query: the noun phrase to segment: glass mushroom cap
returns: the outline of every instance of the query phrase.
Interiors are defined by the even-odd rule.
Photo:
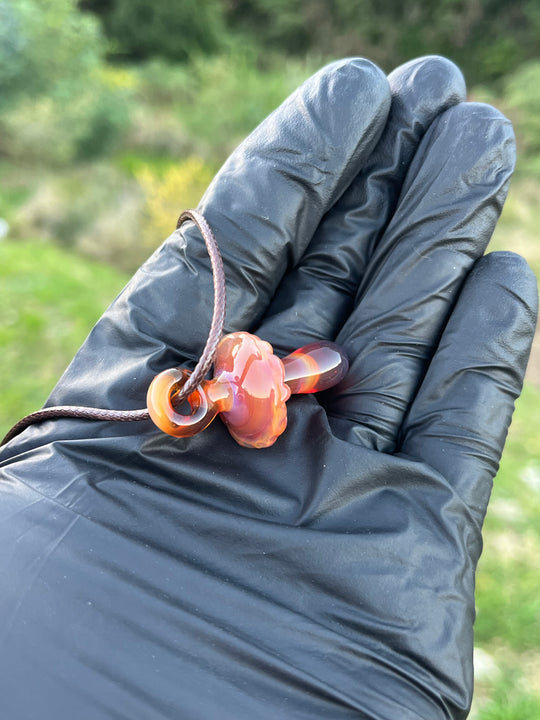
[[[303,347],[282,359],[274,355],[271,344],[247,332],[236,332],[223,337],[218,345],[214,362],[214,379],[203,381],[186,399],[191,411],[188,415],[180,413],[174,402],[190,374],[188,370],[180,368],[166,370],[155,377],[148,390],[147,405],[151,419],[163,431],[178,438],[191,436],[206,428],[219,412],[234,439],[243,447],[262,448],[272,445],[285,430],[287,423],[286,402],[292,393],[311,393],[325,390],[335,385],[345,377],[349,365],[347,357],[338,345],[325,341],[317,341]]]

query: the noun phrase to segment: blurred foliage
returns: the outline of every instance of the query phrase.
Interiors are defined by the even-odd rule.
[[[142,216],[140,242],[148,250],[154,250],[158,242],[163,241],[174,231],[177,219],[183,209],[197,206],[212,178],[213,172],[200,158],[190,157],[185,160],[169,168],[162,174],[155,173],[148,165],[139,170],[137,176],[146,198]]]
[[[392,0],[383,4],[370,0],[335,0],[330,3],[324,0],[182,0],[172,3],[167,0],[80,0],[80,6],[97,14],[113,44],[112,55],[139,59],[158,56],[176,60],[186,60],[194,54],[220,51],[232,43],[250,44],[258,48],[259,64],[266,62],[269,52],[293,55],[315,54],[326,57],[361,55],[371,58],[388,71],[412,57],[433,53],[444,54],[456,61],[473,82],[496,80],[537,54],[540,29],[540,10],[536,0],[529,0],[516,4],[501,0]]]
[[[5,112],[0,120],[0,155],[12,159],[55,166],[68,165],[76,161],[109,153],[119,147],[129,122],[128,90],[109,85],[108,70],[104,69],[93,73],[86,83],[73,89],[73,94],[68,97],[58,97],[54,95],[26,95],[16,105]]]
[[[89,258],[106,262],[121,270],[133,272],[146,257],[149,251],[141,243],[140,223],[144,201],[144,193],[134,178],[129,177],[108,162],[88,163],[42,177],[35,190],[18,208],[10,213],[10,237],[15,239],[38,238],[51,241],[67,249],[75,250]]]
[[[509,668],[504,679],[496,685],[490,698],[481,708],[475,716],[475,720],[538,720],[540,716],[540,698],[522,685],[519,673],[515,668]]]
[[[525,154],[540,154],[540,61],[536,61],[525,64],[505,80],[503,94],[505,106],[513,117],[517,130],[517,136],[520,150]]]
[[[270,43],[288,53],[303,53],[315,50],[327,56],[363,55],[372,59],[388,71],[415,56],[434,53],[446,55],[458,63],[471,81],[490,80],[500,77],[537,53],[537,40],[540,28],[540,17],[535,0],[515,5],[502,0],[410,0],[403,2],[396,0],[380,3],[370,0],[339,0],[329,3],[324,0],[238,0],[228,3],[230,25],[254,37],[259,46],[267,47]]]
[[[322,64],[313,58],[285,59],[277,66],[271,64],[263,69],[258,67],[254,50],[248,46],[231,49],[219,55],[210,57],[199,54],[192,57],[189,64],[174,64],[158,58],[136,65],[137,80],[135,101],[137,108],[131,140],[140,148],[145,142],[147,147],[170,155],[175,152],[201,155],[214,164],[223,162],[232,149],[310,75]]]
[[[3,309],[0,319],[0,383],[1,391],[0,414],[0,436],[4,434],[17,418],[42,406],[63,370],[105,308],[126,282],[127,277],[110,268],[81,258],[48,243],[31,241],[23,242],[3,241],[0,245],[0,305]]]
[[[540,549],[540,438],[538,431],[540,420],[540,398],[538,371],[530,376],[536,378],[536,385],[531,381],[525,384],[523,392],[516,405],[516,411],[495,483],[484,527],[484,551],[477,570],[476,593],[477,616],[475,626],[475,641],[487,654],[493,667],[477,674],[476,702],[477,710],[472,716],[476,720],[533,720],[540,717],[540,598],[538,592],[538,554]]]
[[[473,91],[475,100],[489,103],[498,106],[512,122],[515,130],[518,150],[518,162],[517,167],[518,175],[522,171],[528,175],[532,174],[540,178],[540,94],[538,90],[540,86],[540,60],[533,60],[525,63],[509,74],[502,80],[494,86],[482,85],[476,86]]]
[[[125,178],[107,164],[99,163],[73,168],[62,173],[53,173],[42,177],[36,189],[11,217],[11,237],[17,238],[38,237],[44,240],[51,240],[65,247],[76,247],[78,235],[89,227],[112,206],[119,206],[120,196],[127,191],[127,187],[134,187]]]
[[[177,61],[185,61],[194,53],[210,53],[222,48],[225,30],[224,5],[220,0],[184,0],[173,2],[168,0],[98,0],[81,0],[80,7],[98,14],[102,21],[104,29],[113,42],[113,48],[116,54],[131,60],[139,60],[155,56]]]
[[[243,138],[250,132],[311,74],[318,68],[319,64],[309,59],[284,61],[278,68],[271,66],[259,70],[252,49],[245,47],[211,58],[200,55],[192,59],[187,72],[178,77],[179,93],[173,99],[176,115],[182,125],[196,141],[199,152],[221,163]]]
[[[131,158],[131,177],[107,163],[84,164],[60,175],[54,174],[42,179],[37,188],[10,217],[10,237],[16,239],[32,237],[52,241],[65,248],[75,250],[84,256],[110,264],[122,271],[134,272],[159,245],[174,231],[177,218],[184,208],[197,206],[212,178],[214,170],[197,157],[192,156],[166,166],[150,164],[141,159],[135,164]]]
[[[538,230],[540,226],[540,208],[537,200],[540,195],[540,173],[536,177],[531,173],[525,174],[522,170],[519,175],[511,182],[509,194],[500,219],[491,240],[489,250],[511,250],[526,257],[536,275],[540,278],[540,244],[538,240]],[[540,445],[538,449],[540,456]],[[540,374],[538,378],[540,384]]]
[[[77,11],[75,0],[0,0],[0,107],[3,111],[22,96],[46,95],[59,100],[72,96],[82,81],[98,67],[103,47],[98,24],[94,18]]]
[[[124,76],[121,71],[109,68],[102,63],[104,46],[96,20],[77,11],[75,0],[0,0],[0,157],[59,165],[112,151],[119,143],[129,121],[129,83],[123,82]]]

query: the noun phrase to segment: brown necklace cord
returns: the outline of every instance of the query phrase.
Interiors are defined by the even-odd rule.
[[[204,216],[196,210],[191,209],[183,212],[177,222],[177,229],[188,220],[192,220],[201,232],[210,258],[213,276],[214,300],[213,315],[209,334],[202,354],[192,373],[175,398],[175,404],[181,404],[202,381],[212,365],[217,347],[222,335],[225,316],[226,297],[225,278],[221,255],[215,237]],[[149,411],[145,408],[134,410],[113,410],[80,406],[54,406],[31,413],[23,418],[12,427],[3,439],[0,446],[4,445],[30,425],[48,419],[71,418],[125,422],[149,419]]]

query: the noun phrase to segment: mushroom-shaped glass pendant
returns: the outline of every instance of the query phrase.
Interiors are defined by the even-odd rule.
[[[348,372],[348,359],[338,345],[324,341],[314,342],[281,359],[274,355],[271,344],[247,332],[236,332],[223,337],[218,345],[214,361],[214,379],[203,381],[187,398],[191,413],[185,416],[175,406],[175,399],[189,376],[189,371],[179,368],[168,369],[156,376],[150,386],[147,397],[148,410],[153,421],[163,431],[177,437],[191,436],[206,428],[218,413],[237,442],[244,447],[263,448],[272,445],[285,429],[287,422],[286,402],[292,393],[311,393],[327,389],[337,384]]]

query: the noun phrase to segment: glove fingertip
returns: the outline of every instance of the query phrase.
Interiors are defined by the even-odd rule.
[[[506,286],[522,299],[523,303],[529,307],[531,316],[535,321],[538,314],[539,298],[537,277],[526,259],[518,253],[506,251],[495,251],[487,254],[478,265],[478,272],[485,271],[500,279]]]
[[[457,65],[447,58],[437,55],[428,55],[410,61],[396,68],[388,77],[389,84],[393,95],[404,97],[421,94],[422,106],[433,106],[442,110],[466,99],[466,85],[464,77]],[[441,107],[441,98],[445,98],[445,104]],[[419,103],[411,103],[414,108]]]

